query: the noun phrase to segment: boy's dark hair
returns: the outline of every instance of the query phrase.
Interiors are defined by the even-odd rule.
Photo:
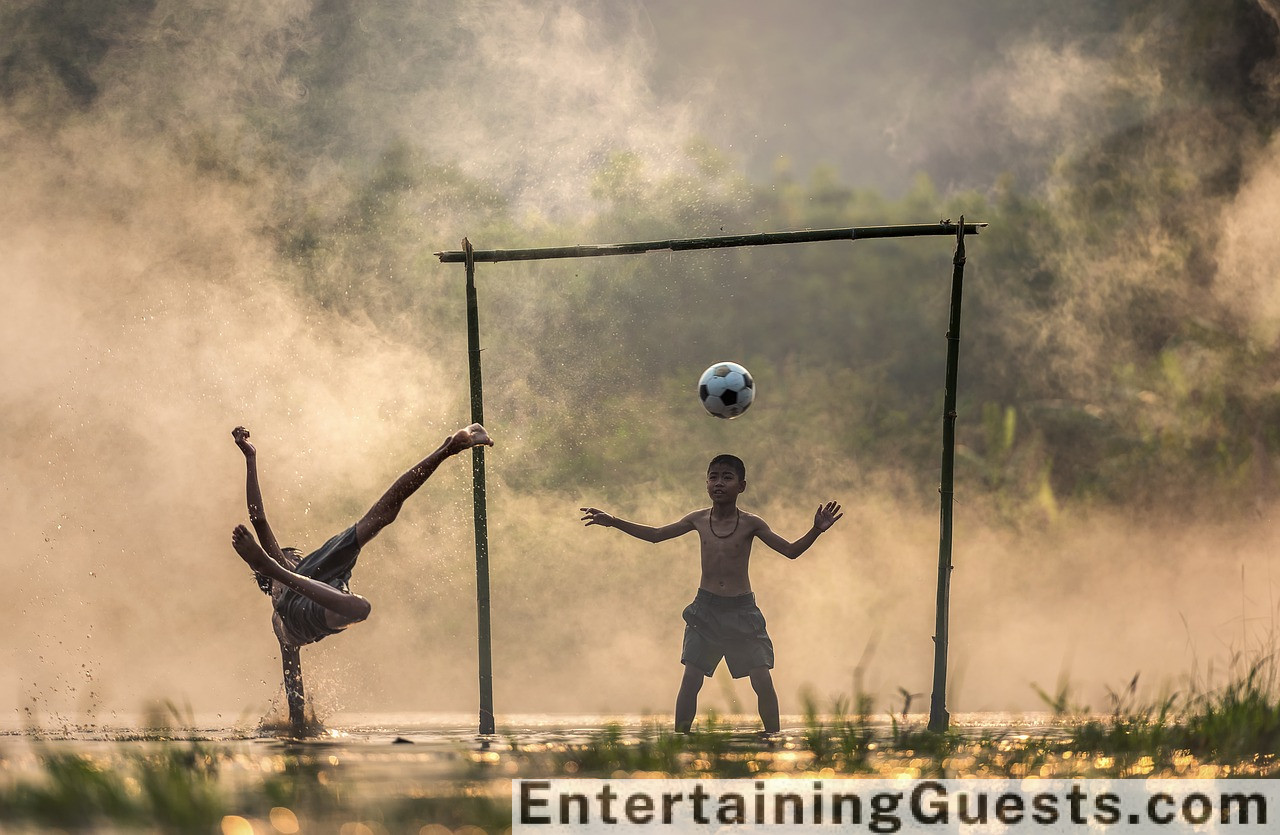
[[[745,463],[737,456],[730,454],[719,454],[710,461],[708,469],[718,464],[723,464],[728,466],[735,471],[740,481],[746,481]]]

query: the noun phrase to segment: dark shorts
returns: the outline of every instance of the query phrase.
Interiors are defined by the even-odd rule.
[[[348,584],[360,551],[354,525],[330,539],[318,549],[302,559],[294,569],[296,573],[324,583],[344,592],[349,591]],[[316,642],[339,631],[330,627],[325,620],[326,608],[289,588],[281,594],[276,607],[289,632],[298,640],[299,645]]]
[[[694,601],[685,608],[683,616],[686,623],[681,660],[683,664],[695,667],[710,678],[723,657],[733,678],[744,678],[755,667],[774,667],[774,648],[766,629],[765,618],[756,604],[753,593],[730,597],[717,595],[700,588]]]

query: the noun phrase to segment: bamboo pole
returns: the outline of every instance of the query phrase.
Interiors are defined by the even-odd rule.
[[[965,228],[963,215],[956,230],[956,248],[954,256],[947,340],[947,352],[943,417],[943,444],[940,485],[940,537],[938,567],[933,683],[928,729],[935,732],[945,731],[949,724],[949,714],[946,708],[946,685],[949,632],[949,595],[952,561],[955,431],[963,272],[966,259],[964,240]]]
[[[683,251],[705,249],[830,241],[957,234],[956,225],[947,220],[934,224],[921,224],[794,231],[611,244],[507,250],[478,250],[444,251],[434,253],[442,263],[461,263],[470,258],[475,262],[493,263],[507,261],[540,260],[647,253],[660,250]],[[964,232],[975,235],[986,223],[974,223],[966,226]]]
[[[491,639],[491,608],[489,584],[489,551],[488,540],[484,446],[476,445],[472,451],[474,527],[476,548],[479,690],[479,734],[491,734],[495,733]],[[471,409],[471,422],[484,423],[483,396],[477,298],[473,249],[468,239],[462,241],[465,255]]]

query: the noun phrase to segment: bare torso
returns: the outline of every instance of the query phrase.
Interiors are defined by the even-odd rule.
[[[749,559],[759,517],[734,507],[729,518],[712,517],[713,509],[698,511],[691,515],[690,519],[701,540],[701,573],[700,588],[721,596],[735,596],[751,592],[749,573]]]

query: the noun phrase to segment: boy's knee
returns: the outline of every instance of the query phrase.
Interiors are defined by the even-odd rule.
[[[369,617],[372,607],[370,602],[365,598],[359,595],[351,594],[352,599],[349,612],[345,616],[349,624],[353,624],[363,622]]]
[[[377,512],[376,507],[356,522],[356,541],[358,546],[362,548],[375,537],[392,521],[394,521],[395,513],[388,517]]]
[[[751,684],[755,690],[759,691],[763,688],[772,689],[773,685],[772,681],[770,668],[766,667],[757,667],[748,672]]]
[[[342,630],[354,624],[362,622],[368,618],[372,608],[368,600],[358,595],[347,593],[340,609],[324,608],[324,622],[332,630]]]
[[[686,664],[684,670],[682,682],[683,687],[698,690],[702,687],[706,677],[704,673],[693,664]]]

